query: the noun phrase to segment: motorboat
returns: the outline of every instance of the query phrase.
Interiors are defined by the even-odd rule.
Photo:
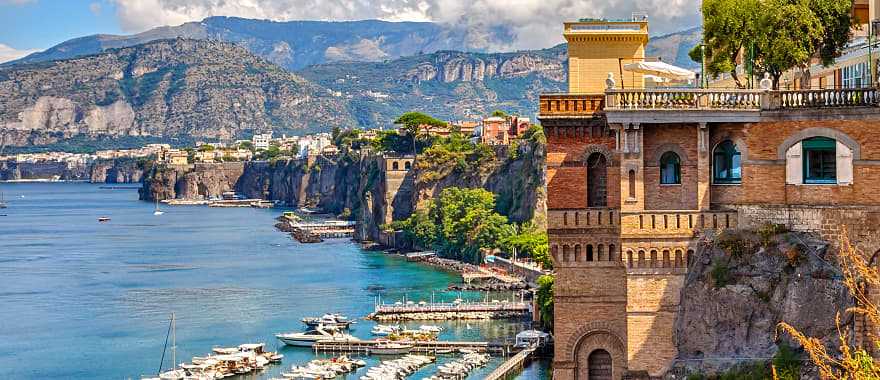
[[[414,345],[406,344],[389,342],[387,343],[379,343],[375,346],[369,349],[370,353],[376,355],[400,355],[409,353],[412,349]]]
[[[400,331],[400,325],[382,325],[380,324],[375,326],[371,330],[371,334],[379,336],[385,336],[390,335],[396,333]]]
[[[96,220],[98,220],[98,222],[107,222],[111,220],[109,217],[100,217]]]
[[[315,327],[321,325],[328,327],[347,328],[355,321],[350,320],[346,317],[339,314],[325,314],[320,317],[307,317],[302,319],[303,323],[310,327]]]
[[[337,330],[320,325],[318,327],[304,332],[275,334],[276,338],[285,344],[290,346],[311,347],[318,341],[332,341],[355,342],[361,340],[351,335],[342,333]]]

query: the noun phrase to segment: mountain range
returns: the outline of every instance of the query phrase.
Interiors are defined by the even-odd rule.
[[[334,22],[312,21],[278,22],[213,16],[200,22],[159,28],[131,36],[96,35],[74,39],[0,67],[0,137],[12,146],[38,146],[77,139],[92,140],[109,136],[108,145],[119,144],[119,139],[129,137],[190,140],[195,138],[228,139],[270,129],[283,133],[328,130],[334,126],[384,127],[405,111],[418,110],[449,120],[480,117],[496,109],[532,116],[539,93],[565,90],[567,66],[566,46],[506,53],[490,53],[463,32],[439,24],[372,21]],[[684,67],[695,67],[686,54],[700,40],[701,30],[697,28],[650,39],[647,54]]]

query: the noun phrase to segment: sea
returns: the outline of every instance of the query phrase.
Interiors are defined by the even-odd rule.
[[[178,363],[210,353],[212,347],[261,342],[285,355],[283,362],[258,373],[231,379],[270,379],[295,364],[303,364],[317,356],[311,349],[286,347],[275,339],[275,333],[305,330],[301,318],[335,311],[357,319],[351,334],[368,339],[373,322],[361,319],[372,311],[376,302],[468,299],[513,298],[514,294],[446,291],[448,284],[459,281],[457,275],[379,252],[366,251],[344,238],[317,244],[301,244],[273,228],[280,209],[212,208],[201,206],[162,206],[164,215],[153,216],[154,204],[138,200],[137,190],[130,186],[110,188],[106,185],[69,182],[65,183],[0,183],[8,208],[0,210],[0,379],[138,379],[168,369],[171,365],[171,342],[166,343],[172,312],[176,320],[176,358]],[[529,324],[524,321],[435,322],[444,328],[439,339],[509,341]],[[518,375],[517,379],[550,379],[547,361],[534,361]],[[417,380],[432,374],[437,366],[454,358],[441,356],[437,362],[410,377]],[[468,379],[482,379],[503,360],[495,357],[488,366],[472,373]],[[378,363],[377,359],[366,357],[369,366]],[[106,222],[98,222],[99,217],[111,218]],[[346,378],[357,379],[359,372]]]

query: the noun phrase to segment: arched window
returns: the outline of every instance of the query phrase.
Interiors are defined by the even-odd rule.
[[[741,167],[741,154],[734,143],[729,140],[725,140],[716,147],[713,154],[713,182],[720,184],[732,184],[741,183],[742,178]]]
[[[410,161],[406,161],[404,164],[405,171],[406,170],[410,170],[411,168],[411,163]]]
[[[606,198],[607,174],[607,163],[604,155],[597,152],[590,155],[587,160],[587,164],[588,178],[587,177],[588,203],[588,207],[605,207],[607,204]]]
[[[663,154],[660,159],[660,184],[681,184],[681,165],[679,156],[674,152],[669,151]]]
[[[399,170],[399,163],[397,161],[393,161],[395,162],[392,162],[392,170]]]
[[[836,183],[837,179],[836,172],[836,141],[832,139],[824,137],[813,137],[802,141],[803,153],[803,163],[804,183],[822,184],[825,183]]]
[[[588,368],[588,380],[611,380],[613,375],[612,358],[610,354],[606,350],[598,349],[590,353],[587,364]]]

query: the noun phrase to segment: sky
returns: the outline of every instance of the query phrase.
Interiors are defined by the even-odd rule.
[[[0,62],[17,58],[73,38],[96,34],[130,34],[165,25],[177,25],[211,16],[233,16],[280,21],[297,20],[346,20],[379,19],[390,21],[429,21],[454,24],[473,30],[485,31],[503,25],[511,28],[514,38],[513,42],[504,46],[492,46],[494,51],[543,48],[562,42],[561,32],[562,22],[584,17],[621,18],[629,17],[635,11],[649,14],[651,34],[656,35],[680,31],[700,24],[699,0],[0,0]]]

